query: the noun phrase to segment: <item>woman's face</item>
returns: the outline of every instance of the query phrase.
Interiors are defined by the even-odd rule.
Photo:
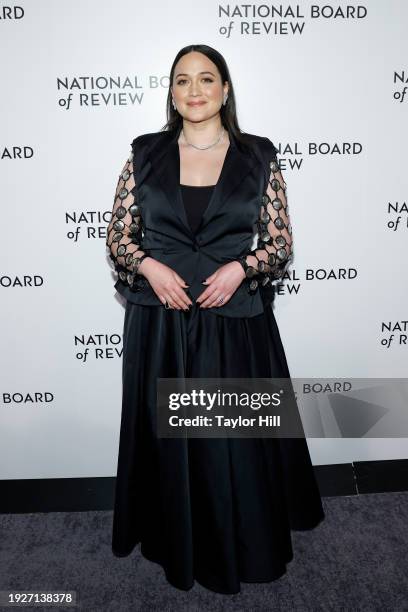
[[[194,122],[199,122],[210,118],[218,113],[223,102],[224,94],[228,92],[228,84],[222,85],[221,77],[215,64],[202,53],[193,51],[184,55],[177,63],[175,67],[173,81],[171,89],[178,111],[184,119]]]

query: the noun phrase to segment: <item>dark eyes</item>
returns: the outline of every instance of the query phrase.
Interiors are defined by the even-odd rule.
[[[179,79],[181,80],[177,81],[177,85],[179,85],[185,82],[187,80],[185,79]],[[209,77],[205,77],[202,79],[210,82],[214,82],[212,81],[214,80]]]

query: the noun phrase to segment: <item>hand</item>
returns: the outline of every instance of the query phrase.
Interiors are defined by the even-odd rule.
[[[200,308],[215,307],[219,307],[225,305],[230,299],[245,277],[245,273],[241,265],[238,261],[232,261],[222,266],[206,279],[206,289],[197,297],[196,302],[200,304]],[[221,303],[218,301],[221,296],[224,299]]]
[[[188,285],[173,269],[149,256],[139,264],[138,272],[146,278],[157,296],[164,306],[166,302],[173,308],[187,310],[192,302],[184,290]]]

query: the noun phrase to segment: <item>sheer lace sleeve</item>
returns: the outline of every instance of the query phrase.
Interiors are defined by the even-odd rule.
[[[140,208],[133,192],[135,185],[133,166],[133,150],[123,168],[117,184],[111,220],[107,229],[106,247],[109,251],[109,255],[120,278],[125,284],[136,289],[141,288],[144,284],[144,277],[138,273],[138,266],[148,253],[142,250],[144,230]]]
[[[269,162],[270,171],[267,186],[262,198],[259,213],[259,217],[256,223],[258,234],[257,248],[250,251],[238,259],[245,271],[248,292],[252,293],[256,292],[259,286],[264,286],[283,276],[293,256],[292,239],[292,229],[288,210],[287,193],[287,186],[281,173],[275,147],[272,145]]]

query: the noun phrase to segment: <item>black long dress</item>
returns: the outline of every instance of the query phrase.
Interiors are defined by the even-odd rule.
[[[290,530],[313,529],[325,517],[305,438],[184,438],[174,439],[158,438],[156,434],[156,378],[161,377],[232,377],[287,378],[289,374],[286,358],[271,305],[260,315],[250,318],[226,318],[193,304],[189,311],[137,305],[127,302],[123,334],[123,397],[111,550],[117,556],[128,556],[140,541],[143,557],[161,564],[169,583],[180,589],[189,590],[196,580],[205,587],[219,593],[233,594],[240,592],[240,582],[262,582],[275,580],[287,571],[286,565],[293,557]],[[188,219],[194,232],[210,198],[213,186],[200,187],[180,185]]]

